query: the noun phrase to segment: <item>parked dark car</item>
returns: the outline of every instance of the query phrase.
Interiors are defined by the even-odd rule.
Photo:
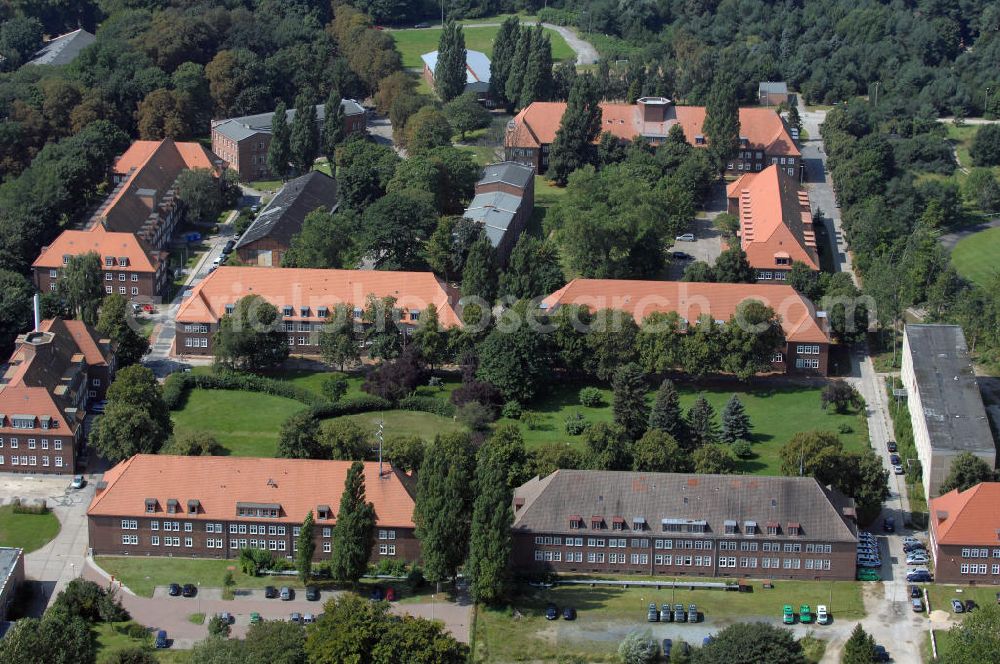
[[[681,251],[676,251],[672,253],[672,257],[677,260],[690,260],[694,257],[685,252]]]
[[[951,605],[954,613],[965,613],[965,605],[960,600],[956,599],[951,599]]]
[[[894,465],[897,465],[901,463],[901,460],[898,454],[894,453],[890,454],[890,463]]]
[[[891,533],[895,531],[895,521],[894,517],[886,517],[883,521],[883,530],[888,533]]]
[[[892,453],[897,452],[897,446],[896,442],[892,441],[888,441],[887,446],[888,451]]]
[[[235,246],[235,240],[230,239],[225,245],[222,251],[224,254],[228,254],[232,252]]]
[[[545,611],[545,618],[548,620],[557,620],[559,615],[559,611],[557,606],[553,604],[547,604]]]
[[[970,612],[978,607],[974,600],[970,599],[965,599],[965,608],[966,612]]]
[[[281,601],[291,601],[294,597],[294,592],[290,587],[285,586],[280,589],[279,593]]]
[[[910,598],[922,598],[922,591],[918,586],[912,585],[910,588]]]
[[[382,588],[376,585],[372,590],[370,594],[370,599],[373,601],[381,601],[384,597],[384,593]]]
[[[416,29],[425,29],[430,27],[429,23],[424,22],[420,22],[422,23],[418,23],[413,26]]]
[[[913,570],[908,572],[906,578],[907,582],[928,582],[932,581],[932,577],[929,571],[925,569],[921,570]]]
[[[891,661],[889,654],[886,650],[884,646],[876,645],[874,648],[873,659],[877,662],[887,662]]]
[[[297,612],[292,612],[290,615],[290,621],[297,624],[301,624],[302,620],[301,614]]]
[[[265,586],[264,590],[264,594],[265,598],[272,599],[278,597],[278,591],[276,587],[272,586]]]
[[[320,598],[320,592],[317,586],[310,585],[306,587],[306,599],[309,601],[318,601]]]
[[[182,589],[180,585],[175,583],[171,583],[168,587],[168,594],[171,596],[180,596],[182,592]]]
[[[662,640],[662,652],[664,659],[669,659],[671,653],[672,645],[672,640],[668,638]]]
[[[160,630],[156,632],[155,643],[155,648],[159,649],[168,648],[167,632],[164,630]]]
[[[570,621],[575,620],[576,616],[576,610],[571,607],[565,607],[562,612],[562,616],[564,620]]]
[[[192,584],[185,584],[182,589],[182,595],[187,598],[195,597],[197,594],[197,587]]]

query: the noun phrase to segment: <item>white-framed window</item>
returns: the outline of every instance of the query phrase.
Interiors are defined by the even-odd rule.
[[[50,457],[48,456],[43,456],[42,459],[42,463],[43,467],[47,467],[50,466]]]
[[[332,533],[332,529],[329,527],[324,527],[322,530],[322,537],[325,538],[330,538]]]
[[[392,556],[396,555],[396,549],[395,545],[389,544],[379,544],[379,551],[380,555],[387,555]]]
[[[119,288],[119,294],[123,295],[127,294],[127,287],[123,286],[122,286],[120,287]]]
[[[138,545],[138,535],[122,535],[122,545]]]
[[[139,294],[139,289],[136,287],[132,287],[131,290],[131,295],[135,296]]]
[[[112,294],[114,291],[113,286],[109,285],[107,285],[106,287],[105,285],[105,290],[106,294]]]
[[[126,280],[126,274],[124,273],[119,273],[119,281],[121,282],[125,282]]]
[[[9,440],[11,449],[17,449],[19,445],[19,440],[15,437],[11,437]]]
[[[323,542],[323,552],[326,553],[331,553],[332,549],[332,547],[331,542],[325,542],[327,541]]]
[[[138,521],[133,519],[122,519],[121,524],[121,529],[128,529],[133,530],[138,528]]]
[[[131,275],[131,281],[134,282],[138,282],[138,274],[134,273],[132,274]]]
[[[32,438],[27,439],[28,445],[28,449],[36,449],[36,439]]]
[[[53,443],[54,447],[52,448],[56,451],[61,451],[62,449],[62,441],[57,439],[53,441]]]
[[[59,456],[55,457],[55,467],[63,467],[63,458]]]
[[[159,546],[160,544],[160,540],[159,536],[151,536],[150,542],[152,546]]]

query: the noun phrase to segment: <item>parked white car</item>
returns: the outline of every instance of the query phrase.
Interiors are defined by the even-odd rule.
[[[675,237],[675,241],[680,242],[695,242],[695,237],[693,233],[686,233]]]
[[[817,619],[817,623],[823,625],[829,624],[830,620],[830,616],[826,605],[818,605],[816,615]]]

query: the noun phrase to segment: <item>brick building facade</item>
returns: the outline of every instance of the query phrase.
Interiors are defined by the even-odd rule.
[[[953,490],[931,501],[929,506],[930,520],[930,549],[934,562],[935,581],[945,583],[1000,585],[1000,509],[1000,482],[983,482],[963,492]]]
[[[190,457],[166,455],[136,455],[106,472],[87,511],[90,548],[98,555],[169,556],[228,559],[238,558],[241,548],[267,549],[277,558],[293,559],[299,530],[309,510],[314,516],[315,561],[330,560],[337,511],[350,461],[231,457]],[[378,462],[365,462],[366,497],[375,507],[377,521],[371,559],[419,560],[420,546],[414,535],[412,479],[385,464],[380,477]]]
[[[487,236],[496,251],[497,263],[501,269],[506,267],[513,249],[528,223],[534,210],[534,172],[532,168],[519,163],[507,161],[486,166],[482,176],[475,186],[475,195],[464,212],[464,217],[482,225]]]
[[[572,573],[576,572],[682,576],[854,580],[856,571],[857,530],[853,502],[835,490],[822,486],[813,478],[781,477],[755,477],[602,471],[559,470],[546,477],[536,477],[514,491],[512,567],[520,571]]]

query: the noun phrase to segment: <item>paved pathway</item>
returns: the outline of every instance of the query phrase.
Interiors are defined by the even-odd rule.
[[[944,248],[949,251],[953,250],[957,243],[966,237],[986,229],[1000,227],[1000,217],[996,217],[988,221],[963,228],[954,232],[940,236],[939,241]]]
[[[596,63],[600,56],[592,44],[581,38],[575,30],[571,28],[544,22],[540,24],[545,28],[552,30],[561,35],[577,56],[576,63],[580,65],[588,65]],[[481,23],[467,23],[462,25],[463,28],[498,27],[502,24],[495,22],[483,22]],[[441,29],[441,24],[428,26],[427,30]],[[522,25],[536,25],[532,21],[522,21]]]
[[[264,620],[287,620],[292,612],[318,614],[323,611],[323,603],[344,591],[322,591],[320,601],[306,601],[303,593],[297,593],[293,600],[264,599],[262,590],[246,591],[232,600],[222,600],[220,588],[202,588],[195,598],[170,597],[162,587],[155,588],[153,597],[139,597],[126,587],[117,586],[123,605],[130,613],[135,621],[148,627],[153,631],[166,630],[174,648],[189,648],[207,636],[207,627],[203,624],[194,624],[187,619],[191,614],[200,613],[210,616],[224,611],[232,614],[235,619],[232,629],[232,636],[243,638],[249,626],[250,613],[258,612]],[[456,603],[441,600],[416,603],[390,603],[392,613],[413,615],[441,621],[457,640],[468,643],[470,634],[471,602],[461,599]],[[84,577],[106,587],[111,583],[110,577],[91,559],[87,559],[83,573]]]
[[[982,118],[963,118],[963,122],[967,125],[974,125],[995,124],[1000,123],[1000,119],[991,120]],[[940,117],[936,120],[941,123],[952,124],[954,123],[954,117],[950,116],[946,117]]]

